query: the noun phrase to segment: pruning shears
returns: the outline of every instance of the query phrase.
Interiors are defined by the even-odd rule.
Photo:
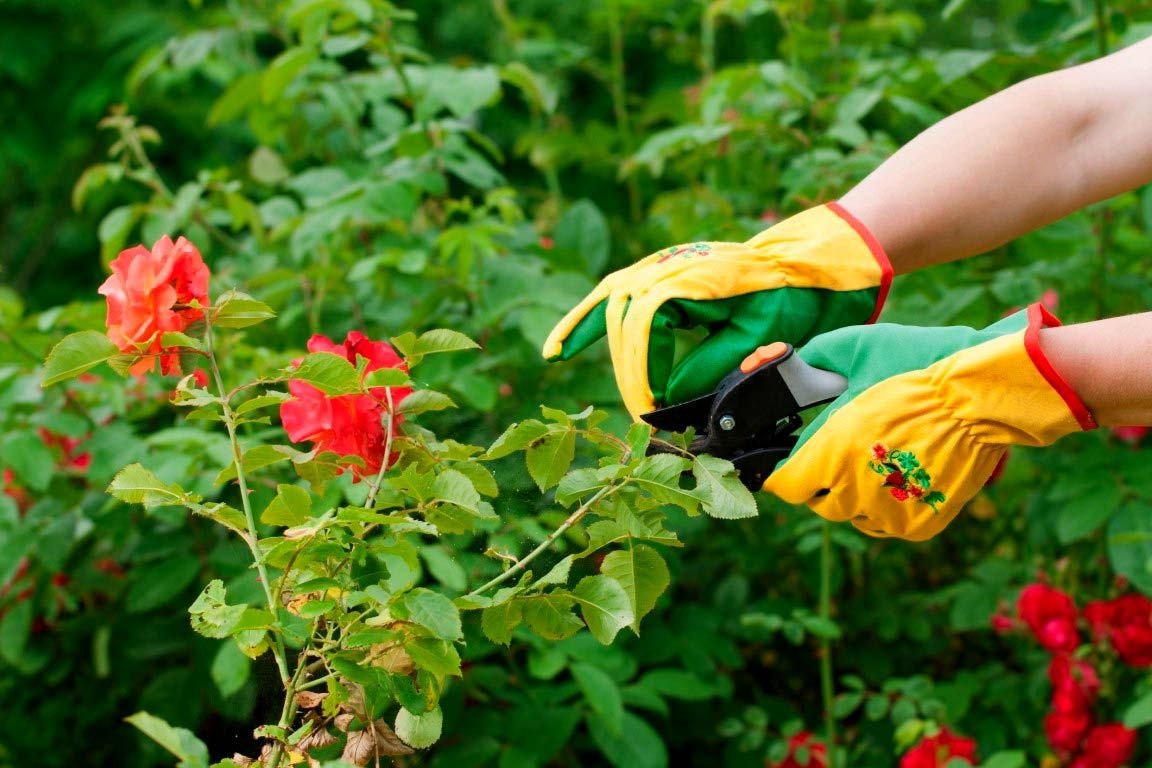
[[[779,462],[788,457],[797,442],[796,432],[804,423],[799,414],[806,409],[832,401],[846,390],[848,382],[844,376],[810,366],[797,356],[791,344],[776,342],[760,347],[744,359],[739,367],[723,379],[713,392],[682,403],[654,410],[640,417],[647,423],[661,431],[680,432],[693,428],[697,434],[687,449],[692,455],[707,454],[726,459],[734,464],[744,485],[753,491],[758,491]],[[650,454],[672,451],[657,442],[649,450]]]

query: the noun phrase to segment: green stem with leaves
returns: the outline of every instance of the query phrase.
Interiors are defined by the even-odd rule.
[[[510,568],[488,582],[468,593],[467,597],[477,596],[490,589],[510,579],[515,575],[525,570],[528,564],[549,548],[559,538],[586,515],[594,505],[621,487],[617,485],[610,485],[602,488],[579,507],[535,548],[523,558],[519,560]]]
[[[821,693],[824,717],[825,740],[831,768],[836,768],[840,763],[836,749],[836,725],[833,711],[834,689],[833,681],[832,642],[828,637],[821,637],[819,644],[820,658]],[[826,624],[831,621],[831,572],[832,568],[831,523],[824,521],[822,526],[820,569],[819,615]]]

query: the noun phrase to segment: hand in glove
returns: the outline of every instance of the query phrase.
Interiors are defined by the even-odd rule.
[[[817,337],[797,352],[807,364],[846,376],[849,388],[803,431],[794,452],[768,478],[763,487],[790,503],[804,503],[827,520],[849,521],[868,534],[922,541],[939,533],[983,486],[1009,445],[1044,446],[1071,432],[1096,428],[1092,414],[1046,358],[1039,344],[1039,329],[1060,323],[1038,303],[980,331],[964,327],[922,328],[884,324],[840,329]]]
[[[821,331],[875,321],[887,292],[893,271],[881,247],[860,222],[834,202],[803,212],[770,228],[745,243],[705,242],[669,247],[607,277],[553,329],[542,351],[549,360],[568,360],[606,334],[618,385],[627,409],[636,418],[662,404],[677,403],[708,392],[749,353],[762,344],[779,340],[799,345]],[[674,329],[706,327],[710,336],[677,363],[674,359]]]

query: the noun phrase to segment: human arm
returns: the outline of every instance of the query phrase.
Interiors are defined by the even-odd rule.
[[[897,274],[982,253],[1083,207],[1152,181],[1152,41],[1152,37],[1104,58],[1023,81],[937,123],[899,150],[839,201],[871,230],[887,253]]]
[[[1152,425],[1152,312],[1148,312],[1073,325],[1043,329],[1040,334],[1040,343],[1046,355],[1080,397],[1101,426]]]

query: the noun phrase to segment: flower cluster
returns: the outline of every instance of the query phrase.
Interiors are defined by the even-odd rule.
[[[1068,768],[1120,768],[1128,763],[1135,749],[1136,733],[1118,723],[1098,723],[1097,712],[1101,682],[1097,668],[1080,650],[1082,640],[1079,623],[1081,617],[1072,596],[1041,582],[1025,586],[1018,599],[1016,613],[1019,621],[1039,644],[1053,654],[1047,674],[1052,688],[1051,708],[1044,721],[1044,730],[1050,746]],[[1087,604],[1082,615],[1097,642],[1110,645],[1121,660],[1133,667],[1152,666],[1152,602],[1142,595],[1130,594],[1108,601],[1098,601]],[[993,628],[999,632],[1011,631],[1019,625],[1012,618],[1001,614],[993,618]]]
[[[106,321],[108,338],[124,353],[141,355],[130,369],[134,375],[154,371],[158,362],[161,374],[180,373],[179,353],[162,345],[163,333],[183,332],[203,317],[203,311],[192,303],[207,307],[210,273],[197,248],[181,236],[175,243],[165,235],[149,250],[140,245],[123,251],[111,263],[112,273],[97,291],[106,297]]]
[[[953,764],[953,761],[966,762],[972,765],[976,765],[976,742],[972,739],[959,736],[942,727],[936,735],[923,738],[920,742],[902,756],[898,768],[942,768]]]
[[[386,457],[388,443],[404,419],[395,409],[413,391],[407,387],[373,387],[368,394],[354,394],[331,397],[306,382],[294,380],[288,383],[292,398],[281,405],[281,418],[290,439],[295,442],[312,442],[315,449],[358,458],[363,464],[351,465],[354,477],[375,476],[387,462],[389,467],[396,460],[395,452]],[[355,366],[361,357],[367,362],[363,374],[385,368],[393,368],[408,371],[405,362],[388,343],[372,340],[353,330],[339,346],[325,336],[315,335],[308,342],[308,352],[323,352],[342,356]],[[391,436],[385,434],[384,420],[390,411]]]
[[[785,758],[781,761],[770,763],[770,768],[827,768],[827,749],[825,744],[816,740],[813,734],[807,731],[800,731],[790,736],[787,743],[788,752]]]

